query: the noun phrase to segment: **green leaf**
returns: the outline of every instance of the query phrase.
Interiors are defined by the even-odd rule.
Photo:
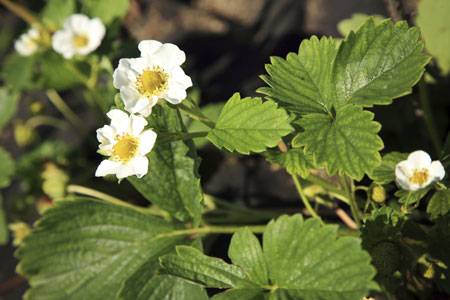
[[[450,52],[447,50],[450,49],[450,25],[448,21],[448,17],[450,14],[450,2],[446,0],[420,0],[418,7],[417,24],[420,28],[422,32],[428,52],[432,55],[437,62],[443,74],[446,75],[450,73]]]
[[[47,3],[42,12],[42,19],[45,24],[55,30],[62,26],[65,21],[67,17],[75,13],[76,9],[76,4],[75,0],[48,0]]]
[[[113,6],[110,0],[82,0],[82,11],[88,15],[92,17],[97,17],[101,19],[106,25],[110,24],[115,19],[124,17],[128,10],[129,6],[129,0],[115,0]]]
[[[198,159],[192,141],[176,141],[171,143],[159,144],[151,151],[149,158],[149,171],[147,175],[140,179],[133,177],[128,178],[135,188],[148,200],[166,210],[179,220],[185,221],[192,218],[197,225],[201,217],[202,211],[203,195],[200,184],[200,179],[197,172],[198,166]],[[172,109],[168,106],[156,106],[153,110],[152,114],[149,120],[150,127],[153,128],[158,132],[175,132],[186,131],[180,117],[176,109]]]
[[[230,289],[225,292],[218,294],[213,297],[212,296],[212,300],[257,300],[266,299],[263,294],[263,290],[259,289]]]
[[[207,300],[209,299],[205,290],[200,286],[177,277],[166,275],[158,275],[146,282],[134,281],[132,285],[126,287],[122,292],[122,296],[124,300],[162,300],[160,299],[169,300]]]
[[[0,147],[0,189],[3,188],[8,187],[10,184],[13,176],[15,172],[15,163],[13,159],[9,153],[7,151]]]
[[[431,186],[429,186],[416,191],[398,190],[394,195],[400,199],[397,200],[401,203],[407,205],[405,206],[412,205],[418,202],[427,195],[431,188]]]
[[[406,22],[399,22],[394,25],[389,19],[377,26],[370,18],[356,33],[350,33],[346,39],[341,45],[335,61],[334,75],[338,98],[341,103],[352,103],[370,106],[377,104],[390,104],[393,99],[411,93],[411,88],[420,78],[424,71],[424,67],[430,60],[423,50],[424,45],[420,38],[420,31],[417,27],[408,28]]]
[[[225,103],[211,103],[200,108],[201,113],[209,119],[214,122],[216,122]],[[192,120],[188,127],[188,132],[195,132],[208,131],[211,129],[201,122],[196,120]],[[204,146],[210,142],[205,138],[197,138],[193,141],[198,149]]]
[[[450,210],[450,190],[446,189],[444,190],[439,190],[433,195],[428,204],[427,209],[427,213],[430,214],[431,219],[436,219],[440,216],[443,216],[447,214]]]
[[[0,195],[0,246],[3,245],[5,245],[8,241],[9,239],[7,221],[6,214],[3,205],[3,198],[1,194]]]
[[[0,115],[0,130],[7,125],[7,124],[16,113],[19,100],[19,94],[14,92],[10,92],[7,88],[2,87],[1,89],[0,87],[0,108],[1,106]]]
[[[340,34],[345,37],[346,36],[352,31],[356,31],[365,23],[366,23],[369,18],[372,18],[376,26],[377,25],[379,24],[386,18],[380,15],[371,15],[371,16],[361,13],[354,13],[350,18],[342,20],[338,23],[337,27]]]
[[[175,245],[181,243],[184,238],[179,236],[165,236],[164,234],[176,230],[175,226],[161,219],[147,215],[129,208],[114,205],[87,198],[77,198],[70,201],[59,201],[54,208],[48,209],[31,234],[24,241],[17,252],[17,256],[20,260],[18,267],[18,272],[27,278],[31,287],[26,294],[25,299],[117,299],[120,288],[125,281],[144,265],[157,261],[158,257],[171,251]]]
[[[78,66],[72,61],[66,60],[61,56],[55,53],[47,53],[42,57],[41,68],[41,83],[47,88],[52,88],[58,90],[63,90],[71,88],[82,83],[86,76],[78,70]]]
[[[211,142],[219,148],[225,148],[230,151],[236,151],[243,154],[248,154],[251,152],[262,152],[268,147],[272,147],[276,146],[283,136],[287,135],[293,130],[289,123],[289,117],[285,110],[278,108],[276,104],[272,101],[268,101],[262,102],[261,98],[245,98],[241,99],[239,93],[235,93],[226,103],[217,121],[215,128],[210,131],[207,137]]]
[[[303,148],[294,148],[287,151],[288,152],[283,152],[269,151],[265,153],[265,157],[269,162],[278,164],[287,170],[287,172],[293,175],[299,175],[305,179],[309,174],[309,170],[314,167],[314,160],[311,154],[305,152]]]
[[[293,144],[300,144],[305,146],[306,152],[311,152],[314,156],[318,164],[322,164],[326,166],[330,174],[334,174],[338,172],[346,174],[355,179],[360,180],[364,174],[371,171],[378,166],[381,160],[379,150],[383,148],[383,142],[377,134],[381,127],[379,123],[373,121],[373,113],[364,110],[360,107],[353,105],[346,105],[336,109],[335,116],[317,113],[305,115],[298,123],[304,128],[304,132],[300,133],[293,142]]]
[[[379,184],[387,184],[391,182],[395,181],[395,168],[398,163],[403,160],[407,159],[408,153],[392,152],[383,156],[381,164],[377,167],[371,172],[369,173],[369,177],[374,181]]]
[[[309,219],[305,221],[299,214],[291,217],[283,216],[270,223],[265,231],[263,238],[264,255],[268,264],[269,274],[271,283],[296,295],[294,299],[360,299],[367,294],[369,289],[373,285],[372,280],[376,272],[370,265],[370,256],[361,248],[359,239],[351,237],[343,237],[337,238],[337,227],[329,225],[322,226],[317,219]]]
[[[235,233],[232,237],[228,252],[228,255],[231,259],[232,263],[242,268],[247,275],[252,281],[261,285],[268,285],[268,272],[266,262],[259,242],[256,236],[247,228],[245,228]]]
[[[318,113],[328,111],[335,100],[335,89],[333,84],[332,71],[334,62],[338,49],[338,43],[331,38],[322,37],[320,40],[314,36],[307,40],[303,40],[300,45],[298,54],[293,53],[289,53],[286,59],[278,57],[271,57],[271,64],[266,64],[266,70],[269,75],[260,77],[267,83],[269,87],[258,88],[258,92],[264,94],[289,110],[298,113]]]
[[[209,287],[219,288],[242,287],[256,287],[256,285],[251,282],[243,270],[239,267],[229,264],[218,258],[208,257],[199,250],[195,248],[187,246],[177,246],[176,249],[177,254],[170,254],[162,257],[160,260],[162,267],[170,273],[177,276],[203,284]]]
[[[35,62],[35,56],[21,56],[15,53],[13,53],[6,57],[3,64],[1,76],[4,80],[6,86],[12,90],[21,91],[29,88],[32,86],[32,82],[33,70]]]

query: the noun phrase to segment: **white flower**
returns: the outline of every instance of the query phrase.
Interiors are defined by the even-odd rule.
[[[429,154],[421,150],[410,153],[407,160],[402,161],[397,164],[395,170],[396,181],[401,188],[411,191],[415,191],[425,187],[434,182],[442,180],[445,175],[444,167],[440,161],[431,161]]]
[[[27,32],[23,34],[16,40],[14,45],[15,49],[20,55],[25,56],[29,56],[33,54],[37,51],[39,47],[40,33],[38,29],[33,27],[34,28],[30,28]]]
[[[106,114],[111,120],[111,125],[106,125],[97,130],[97,138],[100,143],[99,148],[99,153],[110,157],[101,162],[96,171],[95,176],[99,177],[114,174],[120,180],[126,177],[134,175],[140,178],[148,172],[148,160],[146,156],[154,146],[156,140],[157,134],[149,129],[144,131],[147,121],[142,117],[128,114],[118,109],[113,109]]]
[[[151,40],[140,41],[138,47],[141,53],[141,57],[121,59],[118,66],[115,70],[113,75],[115,87],[120,90],[121,97],[128,112],[147,116],[151,113],[152,107],[156,104],[159,99],[164,99],[173,104],[178,104],[187,97],[186,89],[192,86],[191,78],[185,74],[183,70],[180,66],[185,60],[185,53],[173,44],[167,43],[163,44],[157,41]]]
[[[86,55],[98,48],[105,34],[105,28],[102,22],[98,18],[90,19],[86,16],[81,14],[74,14],[67,18],[62,29],[56,32],[55,33],[52,38],[52,46],[54,50],[62,55],[67,59],[71,58],[75,55]]]

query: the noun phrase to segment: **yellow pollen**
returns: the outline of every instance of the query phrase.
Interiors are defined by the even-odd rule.
[[[415,170],[414,170],[413,174],[409,179],[411,183],[415,184],[422,185],[428,180],[429,176],[428,170],[424,169],[417,169]]]
[[[143,72],[137,79],[136,85],[139,93],[147,97],[157,96],[161,94],[162,92],[166,90],[168,82],[168,74],[159,68],[152,69],[148,69]]]
[[[127,134],[126,134],[117,138],[116,144],[113,147],[112,153],[114,158],[120,161],[125,162],[129,161],[131,159],[135,156],[138,149],[139,144],[139,140],[137,138]]]
[[[76,48],[80,48],[85,47],[88,43],[89,40],[88,39],[86,35],[81,35],[75,34],[72,40]]]

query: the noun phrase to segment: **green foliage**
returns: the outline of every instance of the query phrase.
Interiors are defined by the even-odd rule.
[[[338,23],[337,27],[340,34],[345,37],[346,36],[352,31],[356,31],[370,18],[372,18],[375,24],[376,25],[380,24],[385,18],[385,17],[378,15],[371,15],[371,16],[361,13],[354,13],[350,18],[342,20]]]
[[[341,172],[355,179],[361,179],[365,173],[370,173],[380,162],[380,156],[378,152],[383,146],[381,139],[377,135],[380,128],[378,123],[373,122],[373,114],[363,111],[361,107],[379,104],[389,104],[394,99],[410,93],[412,87],[420,78],[429,59],[424,53],[418,28],[408,28],[404,21],[394,25],[389,19],[377,25],[371,18],[355,33],[350,33],[346,39],[339,44],[334,39],[313,37],[301,43],[298,54],[291,53],[284,59],[276,57],[271,59],[271,64],[266,66],[268,75],[261,78],[269,85],[258,90],[284,107],[291,112],[299,114],[301,118],[298,123],[305,130],[293,140],[293,144],[302,145],[314,155],[318,163],[326,166],[331,173]]]
[[[181,246],[177,248],[177,255],[172,254],[162,258],[162,266],[171,273],[184,278],[202,283],[209,287],[234,289],[214,298],[215,299],[259,299],[263,298],[262,294],[270,291],[275,299],[286,297],[290,299],[361,299],[374,286],[372,281],[375,271],[370,265],[370,259],[366,252],[362,251],[357,238],[349,237],[343,237],[337,238],[337,227],[329,225],[322,226],[318,220],[311,219],[304,221],[300,215],[290,216],[283,216],[275,221],[270,222],[265,231],[263,238],[263,251],[254,235],[247,230],[240,231],[233,236],[232,243],[229,250],[229,254],[232,260],[236,265],[230,265],[218,259],[206,256],[194,248]]]
[[[375,182],[379,184],[387,184],[395,180],[395,168],[398,163],[403,160],[407,159],[408,153],[392,152],[383,156],[381,164],[377,167],[370,173],[369,172],[369,177]]]
[[[49,0],[44,8],[42,12],[42,19],[45,24],[51,28],[55,30],[59,29],[63,24],[67,17],[75,13],[76,9],[76,4],[75,0]]]
[[[437,62],[443,74],[446,75],[450,73],[450,52],[447,50],[450,49],[450,25],[448,21],[448,17],[450,14],[450,2],[446,0],[420,0],[418,7],[417,24],[421,29],[426,46],[427,49]]]
[[[318,164],[324,165],[331,174],[342,172],[356,179],[361,179],[366,172],[375,168],[379,163],[381,159],[378,151],[383,148],[383,143],[381,139],[377,134],[381,127],[379,123],[373,121],[373,113],[364,110],[358,106],[348,104],[337,109],[334,115],[321,114],[319,113],[309,114],[300,119],[299,124],[304,128],[304,132],[300,133],[292,143],[296,145],[300,144],[305,146],[306,151],[313,154]]]
[[[200,108],[201,113],[209,119],[215,123],[219,117],[220,113],[223,108],[225,103],[211,103]],[[196,120],[192,120],[187,127],[189,132],[196,132],[207,131],[210,129],[206,125],[201,122]],[[210,142],[205,138],[197,138],[193,141],[198,149],[204,146]]]
[[[160,255],[170,252],[176,244],[181,243],[184,238],[179,236],[164,236],[164,234],[174,230],[175,226],[161,219],[138,212],[132,209],[113,205],[87,198],[77,198],[72,200],[58,202],[54,208],[47,210],[43,217],[38,223],[32,234],[26,238],[16,253],[20,261],[18,268],[18,272],[28,278],[31,288],[27,291],[25,299],[119,299],[118,295],[121,285],[125,281],[143,266],[156,261]]]
[[[14,92],[9,91],[8,89],[3,87],[4,88],[0,88],[0,108],[1,106],[0,115],[0,131],[2,130],[16,113],[19,100],[19,94]]]
[[[215,126],[208,134],[207,138],[215,145],[219,148],[224,148],[230,151],[236,151],[243,154],[248,154],[251,152],[262,152],[268,147],[272,147],[276,146],[282,137],[290,133],[293,130],[289,123],[289,116],[284,110],[280,108],[272,101],[267,101],[263,102],[260,98],[241,98],[239,93],[235,93],[227,102],[222,110]]]
[[[293,175],[299,175],[304,178],[309,175],[309,169],[313,168],[314,164],[314,159],[309,153],[305,153],[304,148],[294,148],[290,149],[286,152],[267,151],[264,155],[269,162],[278,164],[287,170],[287,172]]]
[[[3,205],[3,199],[0,193],[0,246],[6,244],[8,241],[8,231],[6,214]]]
[[[75,62],[64,59],[61,55],[54,53],[46,53],[43,57],[41,64],[41,74],[40,83],[46,88],[51,88],[57,90],[63,90],[71,88],[77,85],[82,83],[87,77],[81,72]]]
[[[430,215],[431,219],[437,219],[438,217],[446,215],[450,210],[450,190],[446,189],[444,190],[440,190],[435,193],[430,200],[427,207],[427,213]]]
[[[441,289],[447,293],[450,293],[450,215],[445,215],[447,216],[437,219],[435,224],[432,228],[427,236],[427,240],[428,250],[432,258],[441,262],[435,265],[436,269],[436,273],[434,277],[434,280]]]
[[[412,205],[417,203],[427,195],[431,188],[431,186],[430,186],[423,188],[416,191],[398,190],[395,194],[395,196],[399,198],[398,201],[406,206]]]
[[[205,290],[200,286],[187,281],[180,278],[168,275],[158,275],[153,277],[149,280],[144,282],[137,280],[130,282],[130,286],[127,285],[122,292],[122,298],[125,300],[158,300],[162,299],[167,300],[207,300],[208,298]]]
[[[35,63],[35,56],[30,56],[26,57],[13,53],[6,57],[3,63],[1,75],[3,80],[5,81],[6,86],[12,90],[20,91],[32,87],[33,70]]]
[[[149,172],[141,179],[134,177],[127,178],[133,185],[146,199],[166,210],[179,220],[187,220],[192,219],[197,225],[201,217],[202,209],[203,196],[200,185],[200,180],[197,173],[198,163],[198,159],[192,142],[178,141],[169,143],[157,144],[149,155]],[[152,115],[149,120],[150,127],[159,132],[174,132],[185,131],[185,129],[180,116],[175,109],[171,109],[169,106],[159,107],[154,107]]]
[[[82,11],[88,15],[92,17],[98,17],[107,25],[109,24],[117,18],[124,17],[128,10],[130,0],[115,0],[113,4],[108,0],[82,0]]]
[[[15,172],[15,163],[13,159],[9,153],[7,151],[0,147],[0,189],[9,186],[11,182],[13,176]]]

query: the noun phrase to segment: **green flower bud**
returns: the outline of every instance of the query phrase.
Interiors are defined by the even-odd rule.
[[[377,203],[383,203],[386,199],[386,192],[383,186],[379,185],[374,185],[371,189],[371,195],[370,195],[372,200]]]
[[[14,130],[14,134],[16,142],[18,146],[23,147],[29,145],[34,139],[35,138],[35,134],[33,128],[29,126],[22,122],[17,122],[15,125]]]

